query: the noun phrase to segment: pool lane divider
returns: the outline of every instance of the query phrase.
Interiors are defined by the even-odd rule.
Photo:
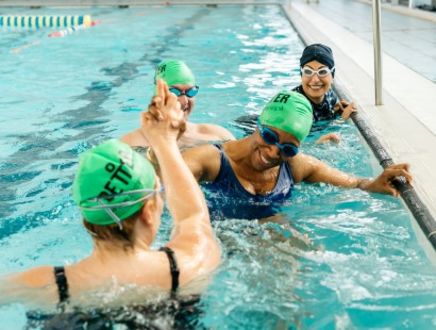
[[[100,19],[95,21],[92,21],[88,24],[83,24],[75,26],[72,26],[62,30],[55,31],[49,34],[48,35],[49,38],[53,38],[62,37],[66,36],[80,30],[94,26],[101,23]],[[11,49],[11,53],[17,54],[21,52],[23,50],[32,46],[40,44],[40,40],[36,40],[29,43],[19,47]]]
[[[395,188],[399,190],[403,199],[429,241],[436,251],[436,221],[425,204],[421,200],[413,187],[402,177],[392,182]],[[394,164],[394,162],[380,141],[366,122],[363,117],[358,111],[350,115],[354,123],[368,144],[378,160],[381,166],[384,168]],[[343,91],[343,90],[335,81],[335,89],[340,98],[350,99]]]
[[[90,15],[63,15],[53,16],[49,15],[33,16],[12,16],[0,15],[0,27],[28,28],[60,27],[69,27],[83,25],[87,26],[91,26],[92,20]]]
[[[63,37],[73,33],[80,30],[90,27],[94,26],[100,23],[100,21],[93,21],[88,25],[82,24],[80,25],[69,27],[65,29],[53,32],[49,34],[48,33],[48,37],[53,38],[59,37]]]

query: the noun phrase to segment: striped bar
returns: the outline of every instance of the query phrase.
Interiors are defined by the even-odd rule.
[[[0,27],[7,27],[30,28],[53,27],[68,27],[82,25],[91,26],[91,19],[90,15],[78,15],[74,16],[70,15],[54,16],[6,16],[0,15]]]

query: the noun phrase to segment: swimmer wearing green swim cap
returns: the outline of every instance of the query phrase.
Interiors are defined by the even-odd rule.
[[[81,212],[84,225],[93,242],[91,253],[82,260],[58,267],[42,266],[0,278],[0,304],[21,302],[42,310],[55,310],[56,306],[64,306],[73,311],[74,325],[85,328],[87,323],[79,323],[83,319],[74,317],[80,314],[85,322],[95,318],[88,318],[97,307],[103,320],[107,309],[122,308],[124,313],[117,313],[117,324],[136,324],[129,314],[131,305],[147,304],[146,297],[154,304],[166,293],[169,297],[174,295],[189,282],[191,293],[201,293],[200,287],[194,292],[192,283],[201,278],[201,283],[220,264],[220,248],[212,229],[204,195],[182,157],[176,140],[184,125],[184,118],[176,97],[168,89],[165,83],[159,80],[157,95],[164,101],[150,104],[147,112],[142,113],[142,133],[153,146],[160,170],[163,186],[152,165],[142,156],[134,151],[126,144],[118,140],[107,141],[81,154],[73,186],[73,197]],[[173,225],[171,239],[161,249],[155,249],[152,245],[160,226],[164,203],[162,193],[163,189],[172,220],[168,223]],[[65,230],[57,239],[69,241],[76,239],[77,234],[66,230],[75,230],[75,226],[66,226]],[[58,315],[42,315],[38,328],[53,325]],[[156,117],[157,112],[162,118],[171,119],[171,126]],[[112,327],[112,318],[108,318],[108,324]],[[157,317],[149,310],[153,320]]]
[[[406,164],[398,164],[384,170],[380,176],[373,180],[354,177],[331,167],[319,160],[301,152],[301,146],[311,129],[313,118],[311,103],[302,95],[291,91],[281,91],[272,97],[264,107],[258,119],[255,132],[243,139],[227,142],[221,145],[207,145],[189,149],[183,152],[184,158],[197,180],[205,182],[207,189],[214,198],[209,199],[209,208],[212,218],[227,218],[258,219],[275,215],[280,209],[280,205],[291,199],[294,185],[304,181],[313,183],[320,182],[348,188],[358,188],[368,191],[395,195],[399,193],[390,183],[393,178],[400,175],[411,181],[411,177]]]
[[[170,92],[177,96],[178,101],[179,101],[186,120],[189,118],[195,106],[196,97],[200,89],[193,73],[186,63],[180,60],[174,59],[169,59],[161,62],[157,65],[154,76],[154,84],[159,78],[166,82],[169,88]],[[194,123],[186,121],[186,130],[181,136],[178,142],[179,146],[183,147],[190,146],[210,141],[215,141],[234,140],[234,136],[226,129],[217,125],[206,123]],[[149,145],[138,129],[123,136],[121,140],[133,147],[145,147]],[[154,87],[154,93],[156,93],[156,87]]]
[[[187,85],[192,86],[196,85],[195,77],[189,67],[183,61],[175,60],[165,60],[160,63],[157,67],[155,73],[155,84],[158,79],[164,80],[169,86],[182,85]],[[170,89],[171,92],[171,86]]]
[[[313,122],[312,109],[308,100],[299,93],[283,91],[278,94],[266,104],[258,121],[263,125],[270,126],[279,129],[292,135],[301,143],[309,133]]]
[[[122,221],[139,211],[143,207],[145,200],[156,194],[156,175],[153,166],[141,155],[134,151],[126,144],[118,140],[111,140],[83,153],[80,157],[79,165],[73,185],[73,198],[81,210],[85,221],[92,224],[103,226],[117,224],[122,228]]]

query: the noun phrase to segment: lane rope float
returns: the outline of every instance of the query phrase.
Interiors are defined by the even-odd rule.
[[[53,16],[49,15],[33,16],[19,16],[9,15],[11,16],[0,15],[0,27],[30,28],[55,27],[69,27],[83,25],[87,26],[91,26],[92,22],[90,15],[67,15]]]

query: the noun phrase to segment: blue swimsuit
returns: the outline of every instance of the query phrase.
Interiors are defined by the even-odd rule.
[[[280,205],[291,197],[292,192],[294,185],[291,169],[287,162],[283,162],[280,166],[279,175],[274,190],[264,195],[258,194],[254,195],[250,193],[241,185],[234,172],[227,157],[223,151],[221,145],[215,145],[220,151],[221,168],[214,182],[202,184],[206,189],[206,194],[211,215],[211,220],[234,219],[258,219],[267,217],[278,213]]]

